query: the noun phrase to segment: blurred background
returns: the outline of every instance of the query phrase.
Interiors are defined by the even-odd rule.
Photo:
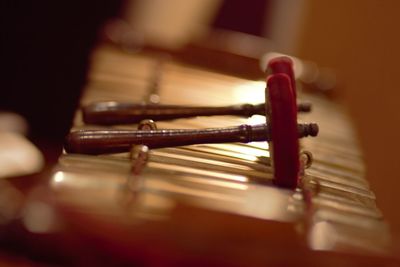
[[[395,0],[333,1],[303,0],[190,0],[106,1],[73,2],[67,1],[3,1],[1,21],[1,80],[0,109],[17,113],[22,117],[14,118],[8,123],[10,113],[3,113],[0,121],[5,125],[3,129],[26,134],[29,140],[39,148],[44,156],[45,167],[55,162],[61,150],[63,139],[70,127],[86,77],[91,51],[100,40],[116,43],[131,54],[144,48],[173,53],[185,61],[228,73],[253,79],[261,79],[263,75],[259,65],[259,58],[269,52],[279,52],[302,59],[309,72],[301,77],[304,89],[326,94],[335,101],[342,103],[349,113],[357,131],[367,167],[367,179],[376,195],[378,204],[390,225],[396,240],[400,240],[400,213],[397,206],[400,201],[400,156],[400,115],[398,110],[400,95],[398,85],[400,54],[400,37],[398,33],[400,2]],[[2,137],[3,148],[8,141]],[[35,171],[43,167],[39,162]]]
[[[400,9],[400,2],[394,0],[380,1],[375,0],[359,1],[317,1],[311,0],[307,2],[307,6],[299,37],[299,44],[295,53],[301,57],[313,60],[322,66],[328,66],[337,72],[338,81],[335,91],[338,101],[342,102],[348,110],[356,128],[364,154],[367,171],[367,179],[371,184],[372,190],[376,193],[378,205],[389,222],[395,234],[395,239],[399,241],[400,225],[400,213],[397,205],[400,201],[399,187],[400,159],[398,153],[400,146],[400,115],[397,102],[400,96],[398,83],[400,52],[398,48],[400,44],[400,37],[396,32],[400,21],[396,11]]]

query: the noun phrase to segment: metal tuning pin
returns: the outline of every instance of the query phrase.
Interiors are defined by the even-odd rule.
[[[95,154],[116,153],[129,151],[131,146],[142,144],[152,148],[172,147],[208,143],[221,143],[238,142],[245,143],[257,141],[271,141],[271,127],[265,123],[258,125],[243,125],[235,127],[217,128],[208,128],[199,130],[173,129],[151,130],[118,130],[114,129],[106,130],[81,130],[70,133],[66,139],[65,148],[68,153]],[[309,124],[301,124],[297,125],[297,138],[318,135],[318,125],[314,123]]]
[[[301,190],[302,197],[305,205],[305,210],[308,214],[313,212],[313,198],[319,194],[320,190],[320,185],[319,181],[305,175],[305,169],[309,168],[312,164],[313,160],[313,156],[311,152],[307,151],[302,151],[300,154],[300,171],[299,175],[300,179],[299,186]]]
[[[149,157],[149,147],[143,144],[135,144],[131,147],[130,151],[131,167],[131,171],[132,175],[136,175],[140,174],[143,169],[146,165],[148,161]],[[156,130],[157,128],[155,123],[151,120],[146,120],[141,122],[138,126],[138,130]]]
[[[245,117],[250,117],[254,115],[265,115],[265,104],[256,104],[258,105],[247,104],[213,107],[201,107],[187,106],[171,105],[149,104],[138,104],[109,101],[107,102],[97,102],[87,106],[82,109],[84,122],[88,124],[108,125],[119,124],[130,124],[137,123],[145,119],[151,119],[157,121],[171,120],[181,118],[187,118],[199,116],[230,115],[233,115]],[[299,103],[298,108],[298,112],[309,112],[311,109],[311,103]]]
[[[143,177],[140,175],[143,170],[147,164],[150,156],[150,152],[149,148],[145,145],[139,144],[141,145],[132,145],[130,152],[131,168],[131,172],[128,178],[127,184],[129,189],[135,198],[143,186]],[[145,120],[140,122],[138,126],[138,130],[156,130],[157,127],[154,121],[150,120]]]
[[[146,166],[149,159],[149,149],[147,146],[143,145],[133,145],[130,152],[131,166],[131,173],[129,177],[128,175],[128,182],[127,180],[128,187],[131,191],[133,193],[136,195],[141,189],[143,185],[143,181],[141,175],[140,175],[142,171],[145,167]]]
[[[141,121],[138,126],[138,130],[157,130],[157,126],[155,122],[152,120],[147,119],[142,121]]]

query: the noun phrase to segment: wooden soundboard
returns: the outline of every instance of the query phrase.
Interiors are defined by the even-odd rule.
[[[313,104],[312,113],[299,114],[299,121],[315,121],[320,125],[319,137],[300,140],[302,149],[310,151],[314,157],[312,166],[305,170],[304,187],[291,190],[280,188],[271,183],[272,177],[267,142],[216,144],[208,144],[150,150],[148,163],[138,175],[131,172],[132,162],[129,153],[100,155],[62,154],[50,182],[55,205],[71,231],[79,237],[79,248],[87,255],[77,260],[81,264],[88,256],[94,264],[121,263],[135,263],[153,266],[186,265],[263,266],[267,264],[313,266],[328,265],[373,266],[392,261],[387,255],[390,242],[389,230],[375,202],[375,197],[364,177],[363,157],[349,119],[341,107],[322,96],[300,93],[298,99],[309,101]],[[82,106],[98,101],[159,102],[165,104],[205,106],[229,105],[243,103],[257,104],[265,100],[265,80],[248,80],[187,65],[153,52],[129,54],[109,45],[101,45],[94,51],[88,82],[81,101]],[[264,116],[256,115],[247,119],[230,116],[199,117],[156,122],[158,129],[195,129],[252,124],[266,121]],[[72,131],[80,129],[137,129],[137,125],[100,126],[83,124],[81,111],[78,109]],[[132,190],[130,183],[133,177],[140,178],[140,190]],[[90,247],[90,254],[85,248]]]

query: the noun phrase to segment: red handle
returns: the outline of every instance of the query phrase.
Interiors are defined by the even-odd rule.
[[[267,88],[268,92],[266,101],[268,101],[269,112],[267,112],[271,139],[270,148],[272,162],[274,173],[274,182],[279,186],[293,189],[297,187],[299,170],[299,146],[297,134],[297,116],[295,96],[292,89],[290,77],[287,74],[279,73],[267,76]]]
[[[294,97],[295,101],[297,98],[297,93],[295,77],[294,75],[293,62],[289,57],[281,56],[283,57],[277,57],[270,60],[268,64],[267,70],[267,74],[274,74],[283,73],[289,76],[290,80],[290,82]]]

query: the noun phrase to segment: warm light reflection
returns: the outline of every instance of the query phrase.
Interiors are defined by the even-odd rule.
[[[64,172],[61,171],[54,174],[50,182],[51,188],[57,190],[57,192],[62,192],[65,190],[86,190],[96,192],[100,192],[100,190],[105,190],[102,193],[104,197],[110,195],[114,194],[115,190],[123,183],[125,182],[124,176],[125,172],[122,176],[121,173],[97,172],[92,172],[92,173],[80,171],[81,172],[72,172],[74,171]],[[107,177],[107,179],[100,179],[103,177]]]
[[[261,115],[254,115],[246,120],[246,124],[253,125],[262,124],[266,123],[266,117]]]
[[[242,204],[242,208],[241,212],[253,217],[256,217],[264,219],[270,219],[280,221],[292,221],[297,219],[297,215],[291,212],[288,212],[288,208],[290,197],[292,192],[288,190],[284,190],[272,187],[267,186],[263,187],[250,185]]]
[[[253,161],[254,162],[258,161],[258,159],[256,156],[245,154],[239,154],[236,152],[235,151],[223,150],[218,151],[213,148],[208,147],[203,145],[198,145],[200,146],[193,146],[196,150],[200,151],[214,154],[219,155],[235,158],[237,158],[241,160]]]
[[[152,156],[156,155],[161,156],[167,158],[179,159],[187,162],[191,164],[192,163],[195,165],[199,163],[213,166],[217,166],[212,168],[218,169],[218,167],[230,168],[244,170],[249,171],[253,170],[247,166],[242,165],[240,164],[236,164],[228,162],[220,161],[211,159],[196,157],[197,156],[184,155],[168,153],[164,153],[161,151],[152,151]]]
[[[218,190],[203,190],[194,188],[190,188],[186,186],[182,186],[177,184],[174,184],[168,181],[159,179],[147,179],[145,182],[147,190],[148,189],[158,190],[172,194],[179,194],[186,195],[192,197],[197,197],[200,199],[207,198],[215,200],[224,201],[237,201],[237,198],[231,195],[227,194],[223,192],[218,192]]]
[[[266,84],[265,81],[246,81],[248,82],[244,82],[237,85],[233,88],[233,98],[232,102],[235,103],[244,103],[257,104],[265,102],[265,88]]]
[[[336,243],[337,239],[336,232],[334,228],[330,223],[325,221],[320,221],[322,222],[318,222],[313,225],[310,231],[309,238],[309,244],[312,249],[317,250],[329,250],[333,248]]]
[[[162,163],[149,162],[148,166],[150,167],[161,168],[166,170],[170,170],[175,172],[190,173],[196,175],[202,175],[219,179],[228,180],[239,182],[244,182],[242,183],[248,182],[248,178],[244,176],[218,172],[200,169],[196,169],[194,168],[175,165],[164,164]]]
[[[223,153],[226,151],[230,151],[236,153],[241,153],[240,157],[247,155],[255,157],[257,161],[257,157],[269,157],[269,152],[266,150],[261,149],[257,148],[247,145],[226,144],[224,144],[220,143],[222,144],[212,144],[213,147],[216,147],[225,150]]]
[[[61,171],[57,172],[56,172],[53,177],[53,181],[59,183],[57,182],[62,182],[64,180],[64,176],[63,172],[59,172]]]
[[[247,190],[248,188],[249,187],[245,184],[228,181],[217,180],[211,179],[198,178],[189,176],[182,176],[182,180],[192,183],[199,184],[201,184],[209,186],[215,189],[218,187],[240,190]]]

